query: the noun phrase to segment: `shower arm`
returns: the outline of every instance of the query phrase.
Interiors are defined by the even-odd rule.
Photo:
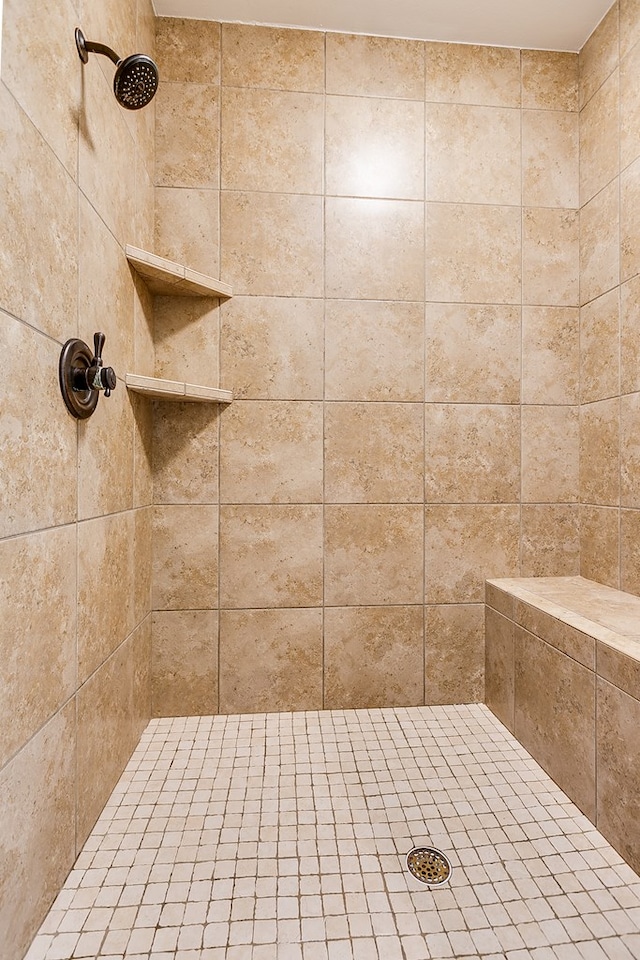
[[[102,43],[87,40],[80,29],[76,28],[75,37],[76,35],[76,45],[81,59],[83,63],[87,63],[91,52],[100,54],[108,57],[114,64],[119,65],[120,59],[113,49]]]

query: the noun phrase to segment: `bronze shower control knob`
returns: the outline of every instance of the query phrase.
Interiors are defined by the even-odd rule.
[[[94,351],[83,341],[76,339],[69,339],[62,348],[59,365],[59,379],[62,395],[68,410],[77,419],[86,419],[92,415],[96,408],[101,390],[107,398],[116,386],[117,379],[113,367],[103,367],[102,352],[106,338],[103,333],[97,331],[94,335]]]

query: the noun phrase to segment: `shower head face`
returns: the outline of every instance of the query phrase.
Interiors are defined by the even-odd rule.
[[[128,110],[137,110],[147,105],[153,98],[157,90],[159,77],[157,66],[151,58],[142,54],[134,54],[118,62],[115,74],[113,87],[115,96],[119,104]]]

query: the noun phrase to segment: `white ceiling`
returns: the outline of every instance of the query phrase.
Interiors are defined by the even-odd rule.
[[[236,22],[291,26],[323,30],[431,40],[569,51],[579,51],[614,0],[392,0],[256,0],[153,0],[158,15]]]

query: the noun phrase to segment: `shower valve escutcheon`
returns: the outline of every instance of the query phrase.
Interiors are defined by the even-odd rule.
[[[104,367],[102,357],[102,352],[106,338],[103,332],[95,332],[94,337],[94,348],[93,353],[86,343],[78,339],[71,339],[66,342],[61,353],[59,367],[59,378],[62,395],[68,410],[76,419],[86,419],[92,415],[96,408],[100,394],[104,392],[105,397],[109,397],[117,382],[116,374],[112,367]]]

